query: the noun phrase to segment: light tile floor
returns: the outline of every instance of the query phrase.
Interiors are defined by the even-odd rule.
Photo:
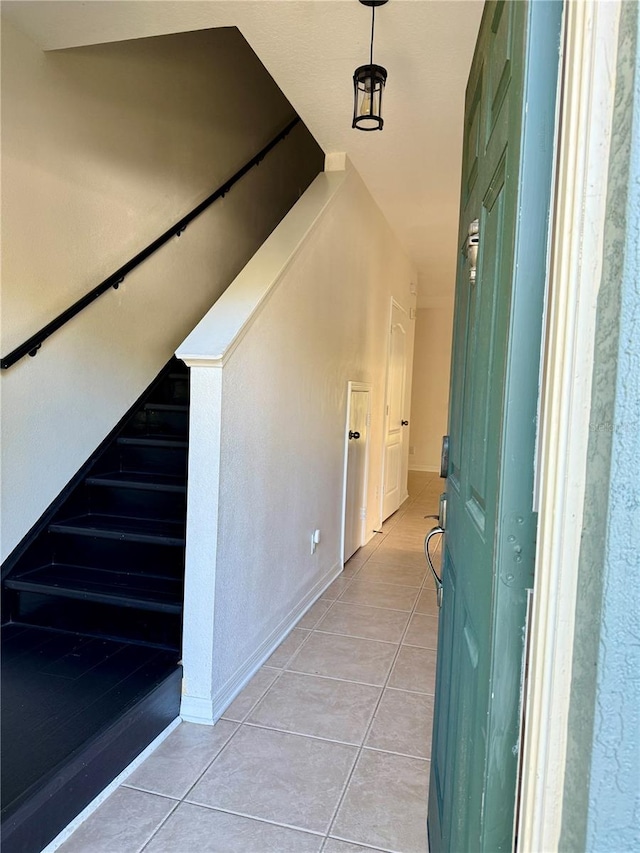
[[[375,851],[426,853],[426,818],[438,620],[434,588],[422,550],[425,533],[435,522],[424,516],[437,511],[442,482],[435,474],[411,472],[408,501],[383,525],[383,532],[355,554],[340,577],[324,593],[212,728],[182,723],[103,805],[59,848],[60,853],[310,853],[365,853]]]

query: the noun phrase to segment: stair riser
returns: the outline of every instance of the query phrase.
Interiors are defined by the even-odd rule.
[[[154,391],[149,400],[157,403],[176,404],[188,404],[189,400],[189,376],[186,374],[182,376],[167,377]]]
[[[108,470],[112,459],[114,464],[112,470],[120,470],[130,472],[140,471],[183,475],[186,476],[187,466],[187,448],[171,448],[122,444],[113,449],[113,454],[106,455],[101,470]]]
[[[186,511],[186,495],[178,492],[162,491],[115,486],[89,485],[87,489],[87,502],[90,512],[95,513],[142,518],[152,518],[178,521],[184,519]]]
[[[184,577],[184,554],[182,549],[177,547],[90,537],[55,534],[49,534],[52,560],[62,564],[89,565],[99,569],[109,570],[116,567],[118,571],[129,571],[138,574],[157,575],[167,577],[180,578]],[[34,563],[30,568],[34,568],[42,563]]]
[[[35,542],[21,560],[20,571],[14,575],[21,575],[40,566],[53,562],[62,564],[92,566],[98,569],[110,570],[115,568],[119,571],[161,576],[179,579],[184,576],[184,554],[182,549],[177,547],[99,538],[88,536],[76,536],[51,533]]]
[[[151,409],[147,411],[141,412],[136,415],[127,431],[131,435],[172,435],[186,438],[188,430],[188,417],[186,413]]]
[[[117,485],[93,485],[86,483],[75,490],[57,514],[51,519],[52,523],[90,513],[173,521],[184,520],[186,513],[186,492],[133,488]]]
[[[184,366],[172,360],[75,476],[6,563],[3,572],[3,641],[9,633],[10,643],[3,648],[3,679],[12,665],[15,679],[4,700],[12,709],[2,720],[13,719],[22,735],[3,740],[3,765],[14,785],[7,800],[3,783],[2,849],[8,853],[37,853],[145,747],[179,711],[181,638],[184,571],[189,378]],[[148,684],[159,687],[115,726],[110,721]],[[24,662],[28,657],[36,681],[27,680]],[[6,763],[8,741],[15,745],[11,766]],[[14,649],[13,664],[7,664],[7,648]],[[52,718],[53,695],[59,700]]]
[[[14,593],[16,600],[13,621],[28,625],[52,628],[83,635],[135,643],[179,652],[181,640],[181,616],[79,600],[26,592]]]
[[[78,576],[74,575],[72,582],[67,578],[58,583],[48,581],[41,576],[33,575],[34,580],[30,580],[30,576],[9,579],[6,583],[6,588],[11,590],[19,596],[30,594],[46,595],[55,598],[110,605],[114,607],[125,607],[157,613],[181,614],[183,592],[177,585],[171,590],[174,600],[158,600],[158,596],[154,594],[155,580],[152,586],[145,586],[136,579],[135,586],[131,588],[131,579],[126,577],[127,587],[113,580],[108,587],[88,584],[87,588],[78,589]],[[13,622],[19,621],[21,606],[18,600],[14,607],[15,614]],[[40,571],[45,573],[51,569],[46,567]],[[95,570],[87,570],[88,575]]]
[[[2,853],[38,853],[143,751],[179,714],[181,687],[181,669],[177,667],[175,672],[164,677],[153,690],[132,706],[108,728],[87,739],[86,743],[62,769],[39,787],[26,802],[8,815],[2,826]],[[149,672],[149,667],[144,667],[145,673]]]

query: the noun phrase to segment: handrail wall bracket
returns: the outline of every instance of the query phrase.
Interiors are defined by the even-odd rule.
[[[129,273],[154,253],[174,236],[180,236],[191,222],[219,198],[224,197],[237,182],[262,161],[267,154],[295,128],[301,118],[296,117],[252,158],[229,179],[200,203],[196,207],[150,244],[102,282],[74,303],[54,319],[0,360],[0,368],[5,371],[26,355],[34,357],[40,349],[44,341],[90,304],[111,288],[116,290]]]

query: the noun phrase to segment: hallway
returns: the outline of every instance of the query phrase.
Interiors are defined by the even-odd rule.
[[[434,588],[423,554],[424,535],[436,522],[423,516],[436,513],[443,483],[435,473],[409,472],[409,500],[383,525],[383,532],[353,556],[338,579],[325,592],[212,728],[183,722],[59,848],[60,853],[282,853],[364,853],[368,850],[413,853],[426,852],[426,815],[437,640],[437,610]]]

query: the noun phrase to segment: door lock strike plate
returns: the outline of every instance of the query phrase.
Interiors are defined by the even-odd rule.
[[[476,280],[477,262],[480,236],[479,233],[479,219],[475,219],[469,224],[468,235],[466,243],[466,252],[469,263],[469,274],[470,284],[473,286]]]

